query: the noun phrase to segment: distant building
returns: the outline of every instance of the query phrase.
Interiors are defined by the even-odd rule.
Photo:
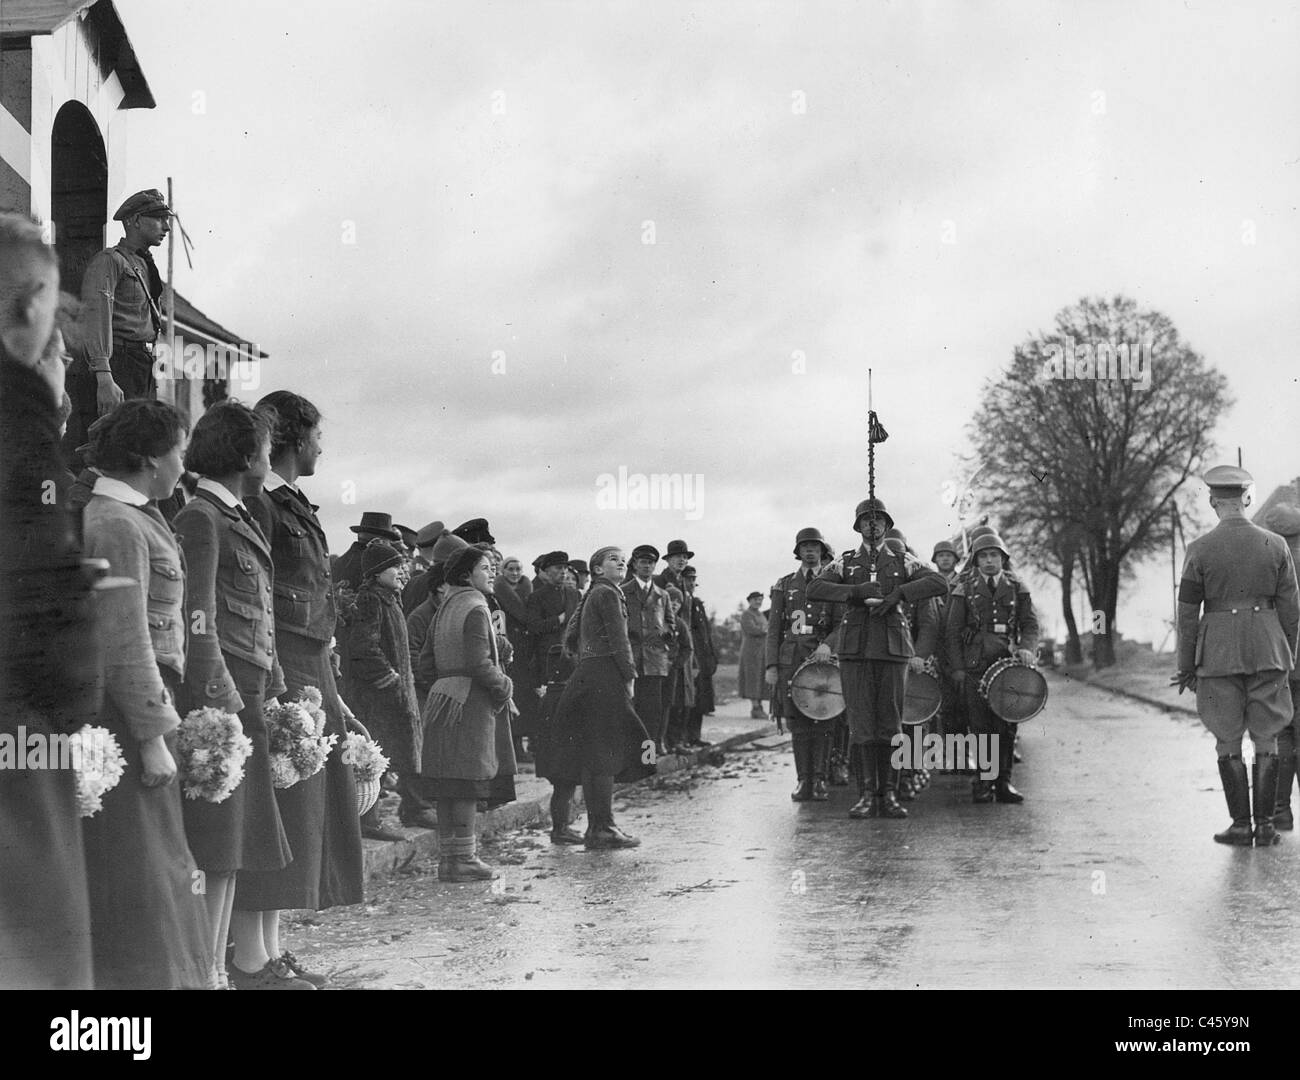
[[[116,224],[109,235],[110,215],[133,190],[148,186],[162,187],[164,178],[142,178],[128,171],[124,110],[155,107],[155,101],[112,0],[0,0],[0,209],[28,214],[46,226],[59,250],[63,290],[78,295],[86,265],[96,252],[121,237]],[[236,349],[251,359],[254,349],[176,294],[176,332],[187,343],[218,346],[224,354]],[[226,378],[205,380],[181,377],[160,379],[160,395],[196,418],[213,401],[226,396]]]

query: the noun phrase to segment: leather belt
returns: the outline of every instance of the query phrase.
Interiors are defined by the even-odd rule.
[[[1206,613],[1227,612],[1234,614],[1248,612],[1257,612],[1263,610],[1274,610],[1276,601],[1271,597],[1254,597],[1231,601],[1207,598],[1204,602],[1204,609]]]

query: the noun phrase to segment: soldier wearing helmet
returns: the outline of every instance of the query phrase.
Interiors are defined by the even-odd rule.
[[[832,719],[815,720],[804,715],[789,697],[789,680],[796,670],[811,657],[830,659],[833,650],[827,640],[838,625],[838,604],[809,600],[806,589],[834,555],[819,529],[808,527],[797,532],[793,553],[800,561],[800,568],[776,581],[770,593],[771,605],[765,649],[765,682],[774,689],[774,715],[785,720],[791,733],[798,785],[790,797],[795,801],[828,800],[828,768]]]
[[[1294,670],[1300,617],[1295,569],[1288,544],[1281,536],[1255,525],[1244,517],[1253,478],[1242,468],[1220,465],[1204,475],[1219,522],[1215,529],[1189,544],[1178,592],[1178,669],[1173,683],[1195,691],[1199,718],[1215,737],[1219,771],[1233,824],[1213,838],[1222,844],[1270,846],[1280,841],[1274,822],[1278,775],[1277,736],[1292,719],[1293,706],[1288,675]],[[1251,828],[1251,797],[1240,747],[1247,730],[1254,744],[1254,832]]]
[[[1015,727],[994,714],[979,692],[980,679],[995,661],[1015,654],[1025,665],[1034,666],[1039,626],[1029,589],[1008,567],[1009,555],[999,535],[991,532],[977,537],[971,544],[971,573],[965,573],[951,592],[946,622],[947,650],[953,680],[963,695],[971,730],[978,735],[997,735],[999,772],[994,782],[977,777],[973,782],[973,800],[978,803],[1021,803],[1024,797],[1009,783],[1013,764]]]
[[[838,652],[860,798],[849,816],[906,818],[908,812],[897,801],[899,774],[891,762],[893,737],[900,733],[908,662],[915,654],[911,632],[900,604],[919,602],[945,592],[943,580],[934,570],[885,544],[885,532],[895,524],[881,500],[872,498],[857,504],[853,528],[863,537],[860,547],[841,556],[808,585],[808,599],[846,604],[841,626]]]

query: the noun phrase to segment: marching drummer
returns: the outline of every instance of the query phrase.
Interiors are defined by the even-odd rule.
[[[828,800],[827,774],[832,719],[818,720],[805,716],[789,697],[789,681],[794,672],[810,658],[831,662],[832,649],[827,640],[838,624],[837,604],[809,600],[806,589],[834,556],[819,529],[808,527],[797,532],[793,552],[800,561],[800,568],[778,580],[770,592],[771,605],[765,649],[765,682],[774,689],[774,715],[784,718],[791,733],[798,785],[790,798],[796,802]]]
[[[911,726],[909,735],[912,740],[924,740],[928,722],[916,722],[907,718],[909,698],[917,684],[917,676],[932,671],[937,673],[935,655],[938,650],[943,630],[941,602],[946,602],[946,593],[940,597],[931,597],[919,602],[900,605],[903,610],[913,638],[916,655],[908,660],[908,682],[903,716]],[[904,767],[900,772],[898,799],[911,802],[930,781],[929,770]],[[892,528],[886,531],[885,541],[897,554],[910,556],[915,561],[916,555],[901,530]],[[910,753],[904,759],[911,760]]]
[[[953,681],[963,695],[971,731],[979,736],[997,735],[999,773],[994,782],[978,777],[973,781],[973,802],[1021,803],[1025,797],[1010,784],[1013,762],[1015,727],[994,714],[980,691],[981,678],[996,661],[1013,655],[1024,665],[1034,667],[1039,625],[1028,587],[1008,568],[1009,554],[997,533],[985,533],[971,543],[972,575],[964,574],[951,591],[946,624],[946,645]]]
[[[911,633],[899,605],[941,595],[946,589],[940,574],[884,545],[884,535],[895,524],[881,500],[872,498],[857,504],[853,528],[863,537],[860,547],[841,556],[808,584],[807,599],[848,604],[841,626],[838,653],[860,799],[850,811],[850,817],[906,818],[908,811],[897,802],[898,772],[891,763],[893,737],[900,732],[908,662],[915,654]]]

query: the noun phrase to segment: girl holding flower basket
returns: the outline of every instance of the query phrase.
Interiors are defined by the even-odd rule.
[[[102,633],[106,679],[103,723],[122,746],[127,766],[117,786],[104,795],[102,810],[83,822],[91,907],[95,986],[100,989],[201,989],[209,986],[211,974],[211,931],[195,865],[186,840],[174,753],[180,718],[173,703],[183,677],[185,655],[184,570],[177,542],[153,500],[170,497],[181,474],[186,437],[184,417],[170,405],[154,400],[128,400],[94,426],[90,461],[100,472],[84,514],[84,553],[109,560],[112,575],[131,579],[134,587],[112,590]]]
[[[296,484],[300,477],[314,475],[321,450],[320,412],[309,400],[284,390],[264,396],[256,409],[274,413],[271,466],[260,494],[249,499],[250,510],[270,542],[275,574],[273,586],[276,648],[290,698],[301,698],[309,689],[324,714],[326,733],[337,738],[322,770],[287,787],[277,787],[276,798],[294,859],[283,871],[240,873],[237,905],[254,909],[321,909],[363,901],[362,847],[353,770],[342,758],[348,719],[359,729],[337,690],[329,653],[336,620],[326,536],[312,505]],[[323,985],[324,977],[307,973],[292,954],[282,951],[273,928],[268,928],[267,951],[297,974]]]
[[[311,983],[288,976],[267,951],[267,927],[278,927],[278,911],[235,910],[237,871],[279,871],[294,857],[283,828],[274,792],[263,707],[286,689],[275,653],[271,548],[244,501],[258,492],[269,469],[270,429],[264,418],[238,402],[224,401],[212,406],[196,423],[185,458],[186,467],[200,476],[195,496],[172,522],[183,547],[189,570],[185,604],[190,643],[184,688],[191,703],[238,713],[244,732],[254,743],[242,783],[224,801],[185,800],[185,818],[191,846],[199,866],[206,872],[207,901],[214,925],[213,960],[219,978],[224,974],[227,931],[233,931],[235,954],[230,979],[238,989],[316,989]]]

